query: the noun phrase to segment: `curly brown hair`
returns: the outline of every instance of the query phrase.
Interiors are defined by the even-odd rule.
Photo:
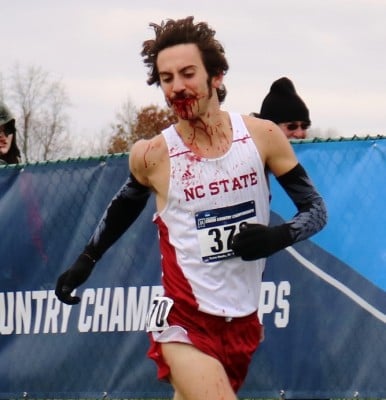
[[[176,20],[170,19],[162,21],[160,25],[152,22],[148,25],[154,29],[155,39],[144,40],[141,55],[143,58],[144,64],[148,67],[149,71],[147,83],[150,85],[155,84],[160,85],[159,73],[156,62],[159,52],[166,48],[180,44],[196,44],[201,54],[203,62],[210,79],[215,76],[226,73],[229,68],[224,49],[221,43],[214,37],[216,32],[208,26],[206,22],[193,23],[194,17],[190,16],[183,19]],[[220,103],[224,100],[226,95],[226,90],[223,84],[217,91]]]

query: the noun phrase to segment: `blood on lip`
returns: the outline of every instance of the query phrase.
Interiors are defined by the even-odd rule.
[[[177,98],[179,99],[174,99],[172,102],[173,105],[177,114],[182,114],[192,110],[192,106],[195,101],[195,99],[193,98]]]

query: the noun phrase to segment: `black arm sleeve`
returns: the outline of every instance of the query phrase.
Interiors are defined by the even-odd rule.
[[[266,257],[296,242],[306,239],[321,230],[327,222],[327,212],[323,200],[308,177],[303,167],[298,163],[294,168],[285,174],[277,178],[279,182],[296,206],[298,211],[296,215],[288,222],[275,226],[267,226],[260,224],[247,224],[240,228],[240,232],[233,237],[231,247],[236,256],[241,256],[243,260],[248,261]]]
[[[327,224],[327,212],[325,204],[322,198],[315,188],[303,167],[298,163],[294,168],[285,174],[277,178],[278,181],[291,199],[297,208],[298,212],[290,221],[286,223],[293,243],[306,239],[320,231]]]
[[[137,218],[145,207],[150,194],[150,189],[140,184],[131,173],[130,176],[113,198],[104,213],[85,249],[84,253],[90,257],[94,262],[98,261],[112,244],[115,243]]]

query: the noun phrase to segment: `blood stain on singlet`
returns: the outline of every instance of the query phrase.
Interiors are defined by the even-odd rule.
[[[202,159],[202,157],[194,153],[187,153],[186,156],[188,160],[192,163],[200,162]]]

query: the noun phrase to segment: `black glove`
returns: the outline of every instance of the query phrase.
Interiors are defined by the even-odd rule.
[[[67,304],[72,305],[80,303],[80,297],[76,296],[71,296],[71,292],[76,288],[86,281],[90,275],[97,260],[94,259],[85,252],[83,252],[77,259],[73,265],[58,278],[55,290],[55,293],[59,300]]]
[[[250,224],[248,223],[241,226],[240,231],[232,240],[231,247],[236,256],[241,256],[242,259],[246,261],[256,260],[261,258],[265,258],[278,251],[288,246],[293,243],[290,233],[288,224],[284,224],[272,227],[259,224]]]

